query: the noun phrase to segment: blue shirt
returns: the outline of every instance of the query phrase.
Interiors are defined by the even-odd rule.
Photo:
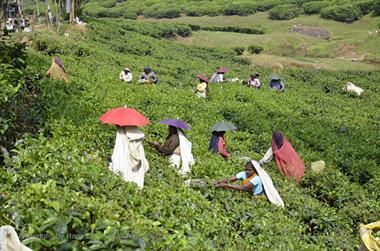
[[[253,195],[258,195],[262,194],[264,190],[263,187],[261,179],[257,174],[256,176],[252,178],[249,182],[253,184],[252,191],[251,191]],[[242,180],[248,179],[247,178],[247,173],[244,171],[237,174],[236,175],[237,179]]]

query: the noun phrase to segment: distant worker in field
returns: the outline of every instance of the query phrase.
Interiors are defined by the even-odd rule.
[[[129,68],[126,67],[123,71],[121,71],[119,78],[120,80],[125,82],[130,83],[132,82],[132,74]]]
[[[155,73],[153,71],[151,67],[147,66],[145,66],[142,73],[141,74],[138,81],[140,83],[153,84],[157,84],[158,82],[158,80]]]
[[[66,82],[66,83],[69,82],[69,76],[64,65],[63,64],[62,60],[58,57],[53,57],[51,66],[47,72],[46,75],[55,80],[62,80]]]
[[[230,122],[222,121],[222,122],[215,124],[211,129],[212,132],[212,136],[209,145],[208,150],[214,153],[218,153],[221,155],[227,160],[230,158],[230,153],[227,151],[226,144],[224,137],[225,132],[228,131],[232,131],[237,129],[237,128],[234,124]]]
[[[285,87],[284,88],[284,83],[282,79],[276,75],[272,75],[270,78],[269,87],[270,89],[275,90],[282,92],[283,92]]]
[[[270,202],[280,207],[284,207],[284,203],[278,192],[274,186],[271,178],[259,164],[256,161],[252,160],[247,162],[245,166],[245,171],[239,173],[232,177],[217,181],[215,185],[217,187],[235,190],[239,191],[248,192],[258,198],[263,198],[267,197]],[[242,180],[242,185],[233,185],[228,183],[236,181],[237,180]]]
[[[217,68],[215,73],[211,76],[210,81],[210,82],[215,83],[220,83],[224,82],[224,74],[230,70],[225,67],[221,67]]]
[[[225,131],[213,131],[208,150],[214,153],[218,153],[224,157],[227,161],[230,157],[230,153],[227,150],[226,143],[224,137]]]
[[[209,80],[208,79],[205,75],[201,74],[200,74],[196,76],[199,80],[199,84],[197,86],[196,95],[201,98],[206,98],[208,94],[209,90],[208,88],[208,84]]]
[[[305,166],[303,160],[301,159],[293,148],[289,141],[285,138],[281,132],[273,132],[272,137],[272,146],[268,150],[264,156],[259,162],[260,166],[272,160],[273,156],[274,156],[277,166],[279,170],[282,174],[286,176],[291,177],[298,181],[304,176]]]
[[[171,166],[177,169],[178,174],[185,175],[191,172],[191,167],[195,162],[192,153],[192,143],[188,139],[182,130],[183,129],[190,130],[190,128],[183,122],[177,119],[168,119],[160,122],[163,124],[169,125],[169,134],[166,139],[165,143],[162,145],[156,141],[150,144],[160,153],[165,156],[169,156],[169,162]]]
[[[252,74],[248,80],[247,83],[249,87],[253,87],[259,89],[260,89],[261,85],[259,78],[259,74],[255,73],[257,74]]]

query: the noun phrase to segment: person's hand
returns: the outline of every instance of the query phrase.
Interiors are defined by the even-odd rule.
[[[149,142],[149,146],[150,144],[151,146],[156,148],[157,147],[160,145],[158,142]]]
[[[160,143],[156,142],[153,142],[152,145],[157,148],[158,147],[160,146]]]
[[[214,184],[215,187],[217,185],[223,182],[220,181],[216,181]]]

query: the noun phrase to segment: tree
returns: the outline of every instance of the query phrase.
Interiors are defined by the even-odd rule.
[[[70,21],[73,25],[75,22],[75,18],[81,13],[84,6],[84,4],[88,2],[88,0],[66,0],[66,13],[70,13]]]

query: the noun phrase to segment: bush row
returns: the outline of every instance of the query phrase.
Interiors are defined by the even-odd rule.
[[[340,5],[324,8],[322,9],[320,14],[322,18],[331,19],[338,21],[351,23],[361,18],[362,14],[362,12],[359,6],[358,5],[348,4],[347,4],[339,6]]]
[[[201,1],[196,5],[192,5],[187,2],[181,1],[175,4],[168,1],[150,1],[148,6],[145,1],[138,1],[118,2],[114,0],[108,0],[103,2],[98,0],[92,0],[85,5],[84,14],[97,17],[124,17],[128,19],[136,19],[138,15],[142,15],[153,18],[178,18],[183,13],[189,16],[200,16],[235,15],[244,16],[253,14],[259,11],[266,11],[270,10],[270,18],[278,20],[287,20],[298,16],[303,13],[308,14],[321,14],[321,17],[344,22],[351,22],[373,11],[373,15],[380,15],[380,4],[379,0],[361,0],[352,2],[347,0],[341,1],[335,0],[331,1],[323,0],[314,1],[308,0],[295,0],[281,1],[277,0],[267,1],[244,1],[231,3],[226,5],[222,0],[211,3],[208,1]],[[351,15],[347,9],[351,8],[353,13]]]
[[[242,55],[246,50],[251,54],[259,54],[265,49],[262,46],[258,45],[251,45],[246,48],[244,47],[234,47],[233,49],[237,55]]]
[[[289,5],[278,5],[273,8],[269,11],[269,18],[275,20],[287,20],[292,19],[298,16],[304,11],[296,5],[287,4]]]
[[[202,30],[211,31],[215,31],[232,32],[250,34],[265,34],[265,33],[264,29],[260,27],[250,28],[246,27],[230,26],[205,26],[190,24],[185,24],[188,26],[194,31]]]

